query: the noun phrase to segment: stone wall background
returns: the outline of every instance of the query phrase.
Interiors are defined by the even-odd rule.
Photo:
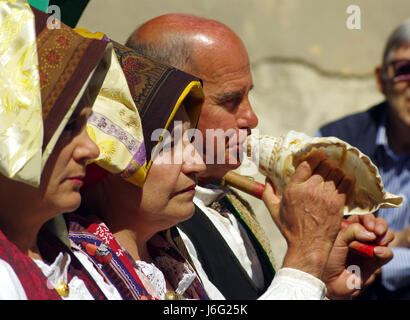
[[[111,38],[123,43],[136,26],[156,16],[167,13],[188,13],[218,20],[230,26],[243,40],[248,49],[254,81],[254,88],[251,94],[251,99],[254,108],[259,117],[258,131],[263,134],[280,135],[292,129],[313,135],[322,124],[350,113],[361,111],[378,102],[382,101],[383,97],[377,90],[373,74],[374,67],[380,63],[383,49],[388,36],[397,25],[410,16],[410,2],[406,0],[266,0],[209,0],[205,1],[171,0],[91,0],[77,26],[87,28],[92,31],[103,31]],[[286,244],[263,205],[260,201],[245,195],[254,208],[270,239],[279,265],[286,249]],[[349,30],[345,23],[350,15],[346,10],[351,4],[360,7],[361,28],[357,30]],[[259,173],[254,178],[263,183],[264,179]]]

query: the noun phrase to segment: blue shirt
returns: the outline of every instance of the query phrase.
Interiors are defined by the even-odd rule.
[[[403,196],[403,205],[398,208],[380,209],[378,215],[386,220],[392,230],[397,231],[409,227],[410,217],[410,156],[405,154],[397,154],[389,147],[387,138],[384,118],[377,131],[376,143],[378,147],[377,152],[378,161],[381,165],[379,167],[379,172],[381,176],[386,190],[394,194]],[[410,248],[394,247],[392,249],[394,255],[393,259],[382,268],[382,284],[389,290],[393,291],[402,287],[410,285]]]
[[[376,140],[377,150],[376,156],[379,164],[382,164],[378,168],[386,190],[389,192],[403,197],[403,205],[398,208],[388,208],[379,210],[378,215],[386,220],[390,228],[395,231],[407,228],[409,226],[410,218],[410,156],[405,154],[400,154],[396,153],[389,147],[387,138],[384,118],[378,127]],[[382,267],[381,279],[385,288],[392,291],[410,285],[410,248],[395,247],[390,249],[392,249],[394,256],[392,260]],[[322,136],[321,132],[317,131],[316,136]]]

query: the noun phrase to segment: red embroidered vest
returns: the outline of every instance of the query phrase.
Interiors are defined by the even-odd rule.
[[[25,291],[26,295],[29,300],[62,300],[55,289],[50,286],[47,286],[47,279],[31,258],[21,252],[13,243],[9,241],[0,229],[0,258],[7,262],[13,269],[20,281]]]

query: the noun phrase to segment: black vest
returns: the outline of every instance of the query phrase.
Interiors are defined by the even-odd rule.
[[[249,228],[243,221],[236,210],[225,196],[224,200],[232,213],[236,216],[237,220],[244,226],[253,245],[256,251],[263,270],[264,280],[264,289],[258,289],[248,275],[226,242],[212,223],[202,210],[195,206],[195,212],[192,218],[177,225],[190,239],[195,247],[200,262],[210,281],[214,284],[227,300],[254,300],[264,293],[272,281],[275,273],[269,259],[256,238]]]

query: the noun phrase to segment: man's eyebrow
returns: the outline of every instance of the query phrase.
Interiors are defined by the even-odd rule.
[[[234,91],[226,92],[218,96],[215,96],[214,99],[215,99],[217,103],[221,103],[234,100],[240,97],[245,93],[246,89],[244,87],[243,89],[236,91]],[[252,84],[249,90],[252,90],[254,86],[253,84]]]

